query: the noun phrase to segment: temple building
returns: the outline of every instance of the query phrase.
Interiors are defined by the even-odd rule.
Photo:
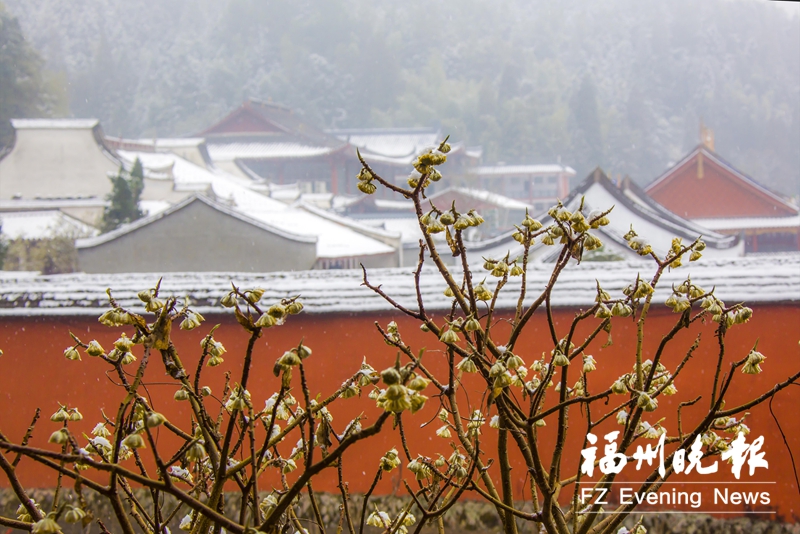
[[[636,252],[630,249],[624,236],[632,228],[651,245],[654,251],[663,257],[669,249],[673,238],[679,237],[687,244],[700,237],[707,244],[703,254],[705,258],[730,258],[744,255],[744,245],[738,235],[727,235],[711,230],[672,212],[651,198],[628,177],[619,183],[613,183],[602,170],[597,168],[563,200],[563,205],[573,213],[583,204],[585,214],[595,210],[612,210],[608,217],[609,224],[592,231],[603,242],[603,248],[583,253],[581,260],[586,261],[632,260],[641,258]],[[478,264],[483,257],[502,258],[508,254],[511,260],[523,254],[522,246],[512,239],[510,232],[471,248],[470,262]],[[554,260],[560,251],[559,246],[546,246],[538,241],[531,249],[529,257],[546,262]],[[539,218],[544,225],[552,224],[552,219],[544,214]]]
[[[732,166],[714,151],[713,134],[707,133],[702,143],[646,187],[645,192],[656,201],[675,213],[707,228],[721,233],[743,236],[746,253],[767,253],[800,250],[800,213],[797,206]]]

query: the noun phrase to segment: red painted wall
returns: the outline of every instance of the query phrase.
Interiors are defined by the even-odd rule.
[[[673,172],[671,176],[647,191],[652,198],[676,214],[686,218],[741,217],[761,216],[766,217],[788,216],[796,214],[738,178],[725,169],[715,163],[707,157],[703,157],[703,178],[698,178],[698,162],[695,156]]]
[[[121,397],[104,362],[84,355],[83,362],[66,361],[61,353],[70,343],[68,330],[87,340],[97,338],[108,350],[120,332],[100,326],[94,318],[5,318],[0,325],[0,347],[5,353],[0,359],[0,430],[18,442],[28,425],[35,407],[42,407],[43,416],[32,444],[47,447],[46,438],[57,427],[48,420],[59,402],[78,407],[86,418],[72,428],[89,433],[100,417],[101,408],[112,417]],[[403,316],[370,314],[308,315],[293,317],[282,327],[271,329],[256,345],[254,369],[249,389],[258,408],[279,386],[271,371],[275,359],[302,339],[312,348],[310,386],[328,394],[357,369],[364,355],[378,371],[392,364],[396,355],[375,330],[374,321],[396,320],[411,346],[437,348],[437,341]],[[800,365],[798,341],[800,309],[797,305],[758,306],[750,323],[733,328],[727,339],[728,358],[742,358],[758,338],[760,350],[767,356],[763,373],[755,377],[738,373],[731,391],[728,407],[764,392]],[[657,412],[672,435],[676,430],[675,409],[678,402],[704,395],[698,406],[684,410],[684,428],[707,406],[716,350],[712,323],[678,334],[664,361],[672,368],[700,332],[704,341],[677,382],[679,395],[659,398],[662,408]],[[783,519],[800,518],[800,495],[795,484],[790,457],[766,406],[754,409],[747,421],[752,431],[747,442],[763,434],[769,470],[759,469],[751,480],[745,473],[742,480],[777,482],[758,487],[771,492],[772,506]],[[603,339],[587,352],[593,354],[600,365],[590,376],[590,389],[596,392],[630,369],[635,348],[635,324],[625,319],[614,319],[613,346],[600,350]],[[401,446],[397,431],[387,427],[379,436],[355,447],[345,457],[343,471],[352,491],[365,492],[373,477],[380,457],[389,448]],[[207,317],[207,326],[223,323],[216,336],[228,349],[223,366],[205,370],[203,382],[221,393],[224,370],[231,369],[235,375],[240,370],[247,337],[229,316]],[[450,455],[449,444],[435,435],[438,420],[420,429],[439,409],[433,397],[421,413],[405,418],[413,453]],[[153,406],[178,424],[187,425],[188,407],[171,399],[176,388],[163,373],[163,367],[154,362],[148,368],[146,379]],[[800,459],[800,420],[797,416],[800,388],[792,387],[780,393],[772,405],[796,458]],[[522,338],[517,351],[528,364],[549,347],[545,321],[537,315]],[[371,422],[379,412],[367,397],[337,401],[331,409],[339,433],[350,419],[364,411]],[[174,339],[183,362],[192,370],[199,354],[199,342],[208,329],[204,327],[192,332],[174,331]],[[564,473],[574,473],[584,432],[579,409],[570,411],[571,440],[566,451]],[[676,316],[661,309],[651,314],[644,355],[651,358],[661,335],[669,329]],[[19,466],[25,485],[44,487],[55,485],[52,474],[27,460]],[[515,488],[521,497],[528,496],[524,465],[515,457]],[[483,434],[484,459],[496,457],[495,431],[486,425]],[[721,462],[719,474],[702,478],[677,476],[670,480],[733,481],[729,468]],[[379,484],[378,492],[403,491],[397,470]],[[335,470],[329,470],[314,486],[319,491],[335,491]],[[430,368],[442,370],[444,354],[431,349],[423,359]],[[564,332],[575,311],[557,310],[558,333]],[[541,433],[545,453],[553,442],[554,420]],[[643,480],[630,463],[623,473],[628,480]],[[602,442],[602,434],[620,428],[612,421],[595,432]],[[475,380],[466,380],[465,391],[476,401]],[[175,446],[162,430],[162,445],[172,452]],[[293,441],[282,448],[285,455],[295,445]],[[723,510],[745,510],[742,506],[727,507]],[[571,495],[571,485],[562,493]],[[426,393],[435,393],[430,385]]]

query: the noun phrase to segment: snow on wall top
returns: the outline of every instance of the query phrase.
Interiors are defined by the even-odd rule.
[[[392,310],[388,304],[361,284],[362,276],[359,270],[324,270],[257,274],[249,273],[170,273],[163,277],[161,296],[190,297],[194,308],[202,313],[231,313],[219,305],[219,299],[229,291],[231,281],[243,288],[265,288],[264,302],[271,302],[283,297],[300,295],[308,313],[374,312]],[[110,286],[120,305],[142,312],[142,304],[136,297],[137,292],[155,285],[158,276],[144,273],[124,274],[77,274],[46,276],[32,276],[26,272],[0,277],[0,316],[97,315],[109,307],[105,291]],[[656,302],[663,303],[672,284],[691,276],[693,281],[708,290],[716,286],[715,295],[729,303],[742,302],[750,304],[800,301],[800,254],[786,256],[704,260],[665,273],[657,289]],[[562,274],[552,296],[553,305],[561,307],[591,306],[596,293],[595,279],[613,296],[621,296],[621,289],[634,281],[639,273],[649,278],[655,265],[645,260],[607,263],[586,263],[568,266]],[[416,301],[411,268],[369,270],[370,283],[381,284],[384,291],[405,306],[416,308]],[[448,310],[451,300],[443,295],[444,282],[433,269],[425,269],[421,278],[421,288],[427,309]],[[547,281],[552,266],[532,263],[529,268],[527,304],[532,301]],[[515,306],[519,278],[514,278],[501,294],[497,305],[508,310]],[[483,273],[475,273],[481,280]]]

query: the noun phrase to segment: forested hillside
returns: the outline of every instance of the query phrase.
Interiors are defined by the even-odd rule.
[[[72,116],[99,116],[108,134],[131,136],[191,135],[251,96],[289,105],[325,127],[441,125],[452,137],[484,146],[486,162],[565,162],[576,168],[581,178],[598,163],[614,175],[627,174],[646,184],[697,143],[700,118],[715,131],[717,152],[762,182],[787,194],[800,194],[800,20],[770,4],[747,0],[704,0],[565,2],[518,0],[176,0],[37,0],[5,0],[8,12],[18,17],[25,36],[47,61],[47,69],[66,74]]]

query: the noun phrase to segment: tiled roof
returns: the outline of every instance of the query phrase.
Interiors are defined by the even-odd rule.
[[[11,119],[12,126],[16,129],[89,129],[93,128],[99,124],[98,119]]]
[[[240,142],[233,139],[227,140],[208,140],[207,147],[209,155],[213,161],[232,161],[238,159],[270,159],[315,157],[327,155],[336,152],[338,148],[283,141]]]
[[[508,165],[486,166],[481,166],[470,169],[470,173],[482,177],[500,176],[521,175],[543,175],[565,173],[571,176],[575,176],[576,172],[572,167],[555,164],[544,164],[540,165]]]
[[[692,219],[693,222],[710,229],[719,231],[726,230],[788,228],[795,228],[800,227],[800,214],[795,216],[775,217],[738,217],[716,218],[702,218]]]
[[[97,230],[93,227],[60,211],[54,210],[6,212],[0,212],[0,223],[3,235],[8,238],[38,239],[49,238],[59,234],[71,236],[88,236],[97,234]]]
[[[167,273],[161,285],[163,296],[189,297],[200,313],[231,313],[219,305],[219,299],[229,291],[231,281],[244,288],[263,287],[266,291],[262,300],[269,302],[283,297],[300,295],[308,313],[342,313],[388,311],[391,307],[362,284],[362,273],[357,270],[335,270],[268,273]],[[124,306],[140,312],[143,306],[136,296],[137,292],[155,285],[159,276],[151,274],[75,274],[32,277],[28,272],[0,277],[0,316],[74,315],[98,315],[108,307],[106,288],[112,288],[114,297]],[[715,288],[715,295],[729,303],[740,302],[751,304],[800,301],[800,255],[724,259],[705,259],[664,273],[654,302],[663,303],[673,285],[690,276],[693,282],[707,289]],[[637,275],[651,272],[654,264],[643,260],[607,263],[584,262],[580,265],[570,265],[564,270],[552,295],[553,305],[561,307],[592,306],[596,293],[596,279],[612,296],[620,296],[622,288],[635,281]],[[416,299],[411,268],[369,270],[369,279],[403,305],[415,308]],[[444,282],[434,269],[424,269],[420,284],[427,309],[444,310],[450,308],[451,300],[443,295]],[[529,304],[548,281],[552,266],[531,263],[528,276]],[[498,299],[499,308],[510,309],[516,305],[519,278],[514,277]]]

